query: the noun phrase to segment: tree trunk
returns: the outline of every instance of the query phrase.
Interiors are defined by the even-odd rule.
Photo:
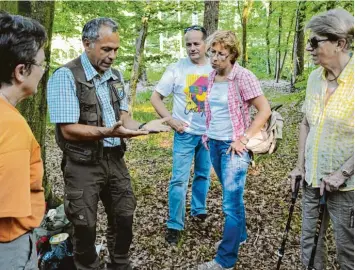
[[[145,66],[143,66],[140,68],[139,77],[139,81],[141,81],[141,82],[145,87],[148,83],[148,81],[147,70]]]
[[[282,74],[282,72],[284,65],[288,50],[289,39],[290,39],[291,34],[293,26],[295,14],[294,12],[293,15],[291,19],[291,24],[289,28],[289,30],[286,41],[286,46],[283,57],[282,64],[281,62],[280,74]]]
[[[253,2],[253,0],[244,0],[243,10],[242,17],[242,66],[245,67],[247,66],[248,59],[247,50],[247,23],[250,12],[252,8]]]
[[[145,42],[147,36],[148,28],[148,17],[143,17],[142,20],[142,26],[138,37],[136,40],[136,51],[131,75],[130,84],[130,111],[132,118],[136,99],[136,93],[140,67],[142,62]]]
[[[44,164],[46,160],[45,155],[45,142],[46,130],[47,112],[46,89],[46,85],[48,80],[49,72],[46,71],[38,85],[38,90],[36,95],[21,102],[18,106],[18,108],[21,113],[26,119],[41,147],[42,157]],[[32,18],[40,22],[46,29],[48,37],[48,41],[45,46],[44,50],[47,63],[50,62],[51,42],[55,3],[54,1],[18,1],[18,13],[21,15]],[[44,175],[43,184],[45,191],[46,200],[49,207],[54,206],[58,203],[58,199],[53,196],[50,183],[49,183],[45,173]]]
[[[267,74],[270,75],[271,75],[271,71],[270,54],[270,40],[269,36],[271,20],[272,8],[272,1],[270,1],[269,4],[267,16],[267,23],[265,39],[266,39],[267,57]]]
[[[299,1],[298,6],[296,14],[296,19],[295,34],[293,50],[293,74],[292,83],[291,81],[292,86],[298,81],[299,77],[303,74],[304,66],[304,52],[305,48],[304,35],[304,26],[306,14],[306,2],[304,1]]]
[[[215,0],[217,1],[205,1],[204,16],[204,22],[203,24],[208,36],[215,32],[218,28],[219,5],[219,0]]]
[[[276,57],[276,67],[277,65],[275,76],[276,83],[280,82],[279,81],[281,68],[281,43],[282,29],[282,25],[283,7],[283,2],[281,2],[281,8],[278,20],[278,27],[279,25],[278,34],[278,39]]]

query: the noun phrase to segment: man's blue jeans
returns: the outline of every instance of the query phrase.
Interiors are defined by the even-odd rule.
[[[246,228],[246,222],[243,196],[247,172],[250,161],[250,155],[245,151],[241,157],[235,153],[233,159],[230,152],[228,155],[226,153],[232,141],[221,141],[210,139],[208,144],[210,149],[210,155],[212,164],[222,186],[223,196],[223,201],[222,206],[225,217],[225,221],[222,241],[219,246],[215,260],[224,268],[229,268],[234,266],[238,258],[239,243],[247,239]]]
[[[174,136],[173,155],[173,164],[172,177],[169,188],[169,218],[166,226],[171,229],[183,230],[184,226],[185,213],[186,209],[186,196],[190,174],[190,170],[193,158],[194,158],[194,176],[192,185],[191,214],[193,216],[206,213],[206,200],[210,182],[210,173],[211,165],[209,153],[204,147],[202,143],[202,135],[193,135],[185,132],[181,133],[175,132]]]

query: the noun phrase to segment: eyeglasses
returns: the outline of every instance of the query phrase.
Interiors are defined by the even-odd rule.
[[[314,49],[318,48],[318,46],[319,44],[317,43],[327,41],[330,39],[318,39],[315,37],[312,38],[307,40],[307,43]]]
[[[217,55],[217,59],[221,61],[227,60],[225,59],[231,54],[225,55],[218,53],[220,52],[214,51],[209,51],[211,50],[207,51],[207,55],[209,58],[213,58],[216,54]]]
[[[192,26],[191,26],[184,29],[184,33],[185,35],[188,31],[195,30],[200,31],[204,34],[207,35],[207,33],[204,27],[196,25]]]
[[[47,71],[49,68],[49,63],[45,61],[40,64],[36,63],[31,63],[34,65],[42,68],[43,71]]]

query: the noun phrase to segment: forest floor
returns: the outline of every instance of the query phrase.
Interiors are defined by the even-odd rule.
[[[173,136],[172,132],[133,139],[129,141],[125,159],[131,175],[133,188],[137,198],[137,206],[134,222],[134,237],[131,249],[131,258],[134,269],[160,270],[171,269],[196,269],[197,264],[213,259],[216,251],[214,246],[221,238],[224,219],[221,207],[221,187],[214,172],[212,172],[211,186],[208,196],[208,219],[203,223],[195,223],[188,214],[190,208],[191,188],[190,184],[187,199],[187,215],[185,221],[185,229],[181,240],[177,246],[171,246],[165,242],[166,225],[168,210],[168,187],[171,176],[172,154],[172,140]],[[302,118],[300,110],[305,92],[289,93],[287,83],[276,84],[270,81],[262,82],[264,92],[272,105],[284,105],[278,110],[284,118],[283,138],[274,154],[255,157],[256,167],[249,167],[244,199],[246,207],[248,236],[247,243],[240,248],[238,262],[234,269],[272,270],[276,268],[278,258],[277,251],[281,243],[284,230],[286,225],[291,196],[287,175],[294,166],[297,158],[297,145],[299,124]],[[300,200],[302,191],[300,190],[293,217],[281,269],[294,270],[303,270],[299,260],[300,249],[299,242],[300,238],[301,216]],[[60,197],[63,197],[63,181],[60,169],[61,153],[55,143],[53,127],[48,127],[46,148],[47,158],[47,174],[53,186],[54,193]],[[157,118],[149,102],[150,94],[144,92],[139,94],[134,114],[134,118],[142,122]],[[103,242],[102,258],[107,257],[106,239],[104,235],[106,228],[106,216],[101,205],[98,213],[97,236],[97,244]],[[335,259],[335,248],[332,234],[328,233],[329,239],[328,270],[338,269]]]

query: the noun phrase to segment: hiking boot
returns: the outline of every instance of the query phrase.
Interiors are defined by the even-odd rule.
[[[207,214],[199,214],[195,216],[194,215],[192,221],[199,222],[204,222],[206,220],[207,216]]]
[[[217,250],[218,249],[220,244],[221,244],[222,240],[221,240],[215,243],[215,249]],[[246,240],[244,240],[239,243],[239,247],[245,244],[246,244]]]
[[[168,227],[167,233],[165,238],[168,243],[173,245],[177,245],[180,239],[181,235],[181,231],[173,229],[169,229]]]
[[[233,270],[234,267],[229,268],[225,268],[223,267],[214,260],[198,265],[197,270]]]

